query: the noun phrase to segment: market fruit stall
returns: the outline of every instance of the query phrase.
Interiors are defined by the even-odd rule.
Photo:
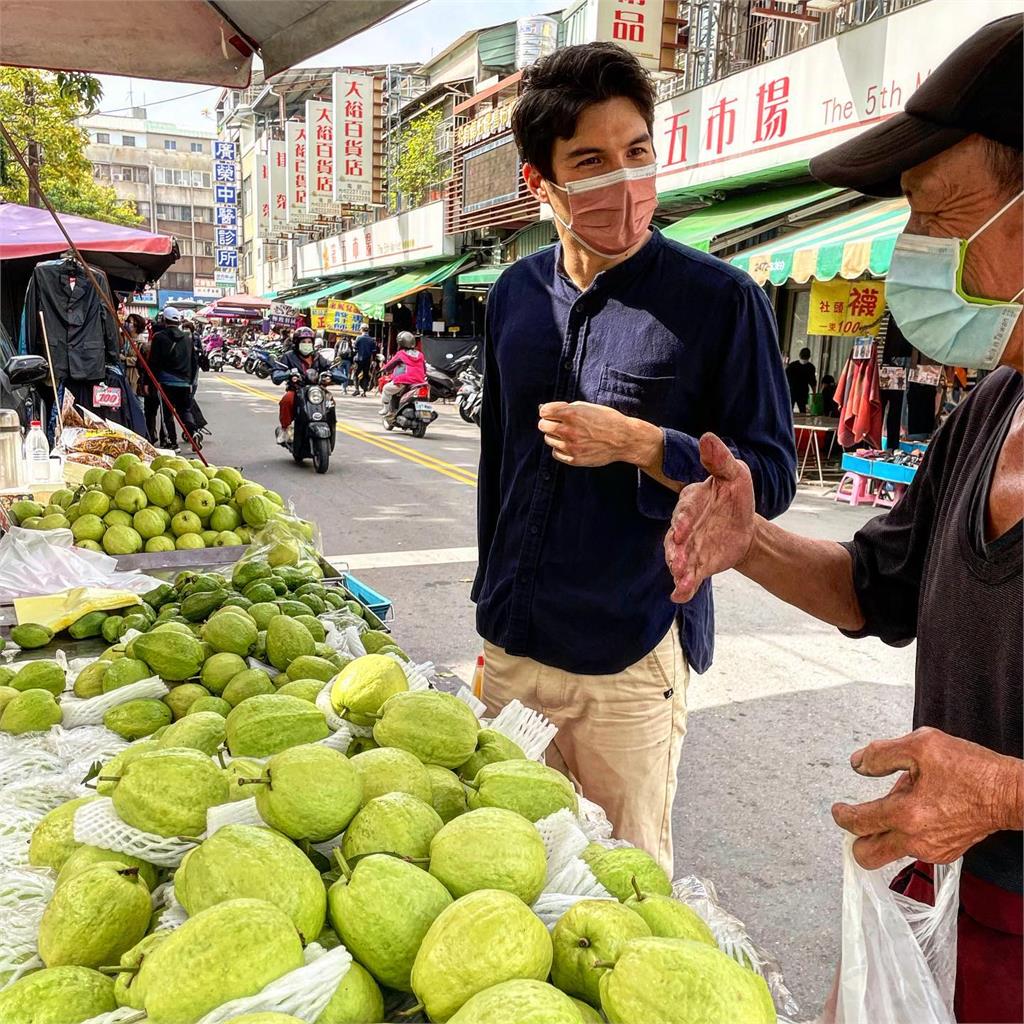
[[[133,1019],[161,1024],[347,1024],[407,1020],[453,1021],[462,1024],[569,1024],[597,1020],[768,1024],[787,1006],[782,978],[696,879],[671,881],[647,853],[614,840],[605,815],[542,760],[555,729],[540,715],[514,702],[491,722],[466,688],[438,689],[431,664],[415,662],[291,523],[258,531],[242,559],[178,571],[167,566],[123,606],[88,611],[59,630],[24,621],[9,631],[0,695],[0,1016],[4,1024],[116,1024]]]

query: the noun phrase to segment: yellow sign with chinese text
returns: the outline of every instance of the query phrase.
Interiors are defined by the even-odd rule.
[[[807,331],[808,335],[826,335],[852,337],[868,335],[876,337],[885,309],[885,284],[881,281],[847,281],[840,278],[827,281],[813,281],[811,287]]]

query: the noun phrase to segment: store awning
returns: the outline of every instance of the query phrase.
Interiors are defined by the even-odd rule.
[[[813,183],[785,187],[722,201],[688,214],[662,230],[663,235],[696,249],[707,252],[715,239],[735,231],[778,217],[791,211],[837,194],[841,189]]]
[[[260,54],[266,79],[357,34],[406,6],[411,0],[345,0],[341,2],[307,0],[150,0],[142,17],[138,0],[89,0],[85,5],[68,5],[67,0],[4,0],[3,30],[0,34],[0,64],[56,70],[68,70],[243,88],[249,84],[253,53]],[[83,17],[68,15],[72,9]]]
[[[426,288],[437,286],[458,272],[460,268],[473,258],[472,254],[466,254],[448,262],[425,264],[368,290],[351,297],[350,301],[354,304],[369,318],[378,319],[382,318],[386,307],[409,295],[416,293]]]
[[[493,285],[498,278],[511,264],[506,263],[495,265],[481,266],[458,274],[459,286],[486,285]]]
[[[736,255],[730,262],[748,272],[760,284],[770,281],[778,286],[790,279],[803,284],[813,277],[819,280],[830,280],[838,276],[853,280],[869,272],[876,276],[884,276],[888,269],[897,236],[902,232],[909,217],[909,206],[903,198],[868,204],[811,228],[775,239],[770,245]]]
[[[360,275],[334,281],[315,290],[288,299],[288,304],[296,309],[304,310],[316,305],[319,300],[334,297],[358,287],[366,287],[379,280],[381,275],[377,274],[368,277]]]

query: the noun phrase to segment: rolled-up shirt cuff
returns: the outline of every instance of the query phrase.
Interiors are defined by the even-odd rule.
[[[707,474],[700,460],[699,443],[696,438],[683,432],[665,428],[662,432],[664,440],[664,451],[662,472],[667,477],[685,484],[702,481]],[[638,469],[638,509],[642,515],[654,519],[670,520],[677,501],[678,494]]]

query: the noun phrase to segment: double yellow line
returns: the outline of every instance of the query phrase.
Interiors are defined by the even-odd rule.
[[[389,437],[373,435],[363,429],[344,422],[338,419],[337,429],[348,436],[371,445],[473,488],[477,487],[477,474],[454,464],[412,449]],[[226,383],[242,391],[275,404],[279,401],[275,396],[248,384],[226,376],[219,379],[219,383]]]

